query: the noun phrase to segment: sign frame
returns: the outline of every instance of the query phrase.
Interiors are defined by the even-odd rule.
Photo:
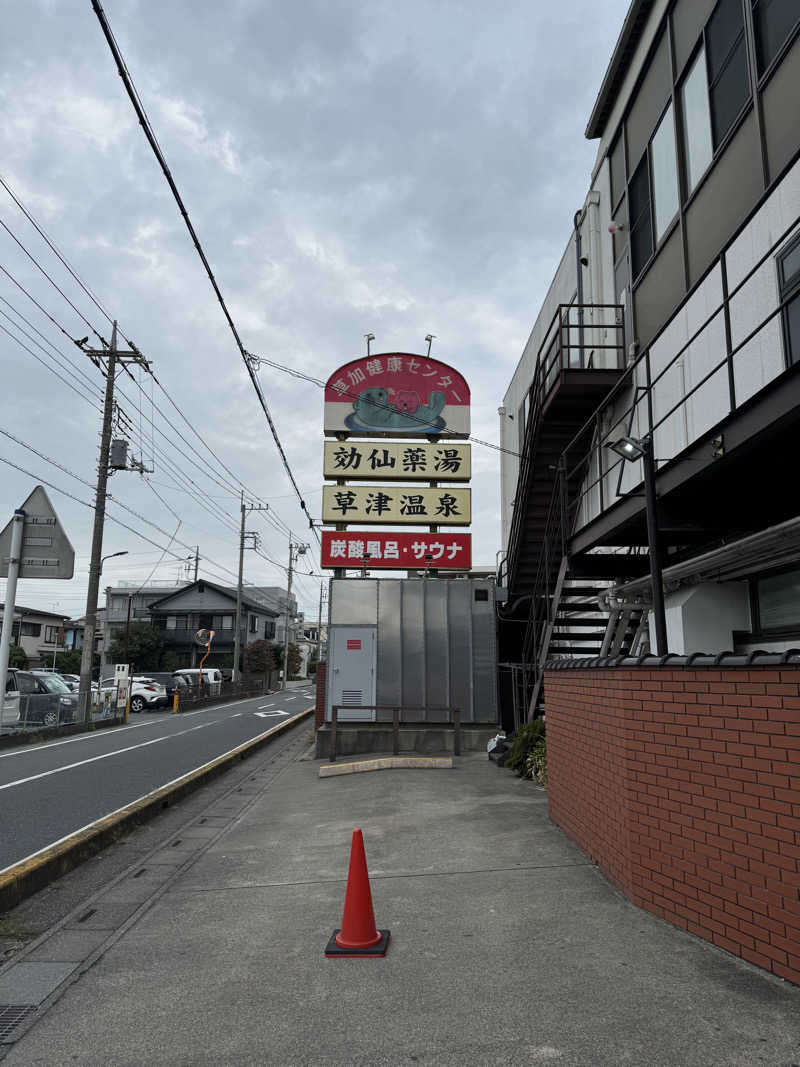
[[[348,485],[324,485],[322,499],[322,520],[324,524],[409,526],[453,526],[466,527],[471,525],[471,488],[445,486],[365,485]]]
[[[18,579],[70,580],[74,575],[74,550],[61,525],[44,488],[38,484],[18,510],[24,513],[22,541],[19,557]],[[8,578],[10,561],[13,519],[0,532],[0,578]]]
[[[322,530],[321,567],[328,569],[348,569],[435,570],[470,571],[472,564],[472,533],[412,531],[344,531]],[[344,555],[333,555],[333,542],[347,545]],[[386,546],[396,544],[397,557],[392,553],[386,557]],[[350,545],[363,546],[363,552],[358,547],[350,555]],[[424,558],[427,553],[435,558],[429,561]],[[415,544],[425,546],[422,550],[413,548]]]
[[[471,478],[471,445],[465,442],[445,441],[436,442],[406,441],[377,442],[373,439],[365,441],[349,439],[345,441],[324,441],[323,477],[327,479],[345,479],[349,481],[376,481],[469,482]]]

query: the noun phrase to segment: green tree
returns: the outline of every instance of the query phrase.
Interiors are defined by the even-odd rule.
[[[80,650],[72,650],[65,652],[57,653],[55,660],[56,669],[67,674],[80,674],[81,661],[82,655]]]
[[[179,669],[182,665],[180,656],[175,652],[171,650],[167,650],[162,653],[161,662],[161,668],[165,671],[173,671]]]
[[[159,670],[165,643],[165,639],[161,631],[146,622],[133,622],[130,626],[128,641],[128,659],[134,671]],[[113,640],[109,649],[109,657],[112,663],[125,663],[125,637],[123,632]]]
[[[28,667],[29,663],[28,657],[23,648],[19,646],[11,644],[9,654],[9,666],[12,667],[24,669]]]
[[[269,672],[275,669],[275,659],[273,647],[270,643],[264,640],[259,640],[248,644],[245,653],[245,669],[251,673],[267,676]]]
[[[302,664],[302,656],[297,645],[290,642],[288,646],[288,677],[290,678],[298,674]]]

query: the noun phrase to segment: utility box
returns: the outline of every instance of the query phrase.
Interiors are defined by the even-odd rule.
[[[332,705],[339,706],[338,719],[391,721],[393,707],[402,708],[402,722],[448,722],[448,708],[459,708],[462,723],[491,724],[497,723],[495,594],[492,579],[371,579],[345,578],[331,580],[329,603],[329,638],[326,689],[326,719],[330,722]],[[361,710],[358,705],[379,705],[378,710]]]

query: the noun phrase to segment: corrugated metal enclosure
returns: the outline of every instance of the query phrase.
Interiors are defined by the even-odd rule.
[[[463,723],[493,723],[497,722],[495,602],[494,581],[483,579],[331,579],[330,594],[326,718],[331,719],[330,707],[352,702],[343,696],[363,692],[362,702],[388,706],[374,713],[358,713],[354,718],[392,721],[391,707],[459,708]],[[444,710],[403,711],[403,721],[447,721]],[[372,656],[373,685],[365,681],[365,657]],[[374,691],[374,699],[365,698]]]

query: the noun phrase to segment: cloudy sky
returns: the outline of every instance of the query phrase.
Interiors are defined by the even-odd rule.
[[[247,349],[322,378],[363,351],[363,334],[375,333],[374,351],[424,352],[426,333],[437,335],[432,354],[462,370],[472,386],[474,434],[497,442],[497,411],[587,188],[595,148],[582,134],[628,4],[626,0],[500,1],[366,0],[107,0],[104,9]],[[311,540],[237,350],[167,187],[133,113],[89,0],[28,0],[4,4],[0,57],[0,172],[103,306],[149,359],[165,392],[122,379],[119,398],[135,453],[156,469],[146,477],[124,472],[111,477],[109,513],[132,529],[108,522],[103,553],[127,550],[129,556],[106,563],[102,583],[176,579],[192,546],[200,544],[201,576],[234,581],[240,483],[269,504],[277,518],[253,516],[265,556],[286,563],[286,527]],[[0,271],[0,430],[0,454],[0,475],[0,526],[41,479],[77,498],[47,489],[76,550],[76,577],[70,582],[21,581],[17,601],[78,616],[84,609],[100,416],[101,374],[69,340],[111,331],[107,322],[0,187],[0,218],[64,292],[61,296],[4,228],[0,230],[0,265],[31,297]],[[296,478],[315,517],[321,502],[322,398],[317,387],[265,367],[260,377]],[[473,446],[474,564],[493,564],[499,545],[499,453]],[[258,584],[285,584],[285,571],[249,552],[245,578]],[[302,609],[315,616],[319,579],[300,576],[297,587]]]

